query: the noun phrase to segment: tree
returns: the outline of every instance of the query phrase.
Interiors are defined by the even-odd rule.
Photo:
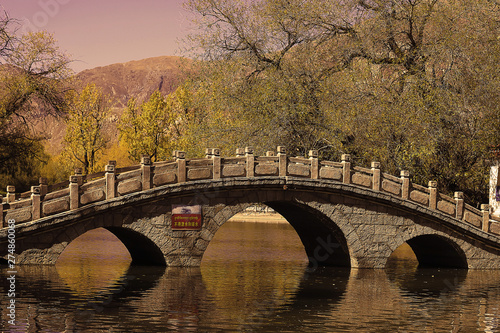
[[[29,182],[33,183],[32,177],[37,176],[39,168],[47,159],[41,141],[45,138],[43,134],[35,132],[34,125],[48,116],[62,116],[66,109],[65,95],[68,89],[67,80],[71,72],[68,67],[70,62],[69,58],[59,49],[53,36],[45,32],[30,33],[22,36],[16,35],[17,22],[4,12],[0,17],[0,167],[0,173],[3,183],[15,184],[19,190],[26,190]]]
[[[356,163],[367,164],[372,160],[380,161],[387,172],[396,173],[404,169],[411,171],[416,182],[423,183],[431,179],[439,181],[440,191],[464,190],[468,199],[483,203],[487,196],[484,179],[487,174],[484,161],[489,146],[499,144],[500,116],[497,89],[499,82],[498,55],[500,28],[500,14],[498,4],[485,0],[337,0],[263,0],[259,1],[189,0],[186,6],[195,13],[199,30],[188,39],[201,60],[191,86],[194,106],[206,114],[203,118],[228,119],[202,128],[209,141],[227,141],[226,146],[231,148],[251,144],[262,150],[285,143],[291,153],[305,154],[309,149],[318,149],[324,158],[338,158],[341,152],[351,153]]]
[[[96,172],[96,165],[102,152],[106,147],[107,143],[107,139],[104,133],[105,122],[110,109],[110,103],[108,98],[93,84],[89,84],[79,93],[73,94],[67,119],[67,127],[64,142],[66,153],[79,163],[85,174]]]
[[[163,97],[158,89],[150,96],[149,100],[137,106],[137,101],[133,98],[129,101],[127,107],[124,112],[119,125],[120,137],[128,145],[130,158],[136,161],[140,161],[142,154],[147,154],[154,161],[164,160],[171,156],[172,148],[172,139],[175,134],[175,122],[178,121],[176,112],[173,106],[173,101],[172,97]]]
[[[14,50],[14,45],[18,41],[13,30],[13,27],[17,22],[9,16],[7,12],[4,11],[0,17],[0,60],[8,57],[10,53]]]
[[[214,92],[205,94],[207,109],[213,109],[224,115],[220,118],[233,118],[237,122],[230,122],[234,129],[228,129],[238,141],[264,149],[279,142],[287,142],[289,151],[304,154],[310,149],[321,149],[329,146],[324,134],[328,127],[329,118],[324,116],[318,98],[323,92],[322,83],[329,73],[337,70],[338,66],[327,63],[328,59],[306,59],[302,54],[312,55],[316,53],[302,51],[313,47],[320,36],[319,32],[309,28],[309,24],[304,13],[311,8],[303,9],[298,1],[285,2],[273,1],[263,1],[252,3],[241,1],[188,1],[189,8],[201,14],[201,34],[191,37],[196,49],[202,46],[206,62],[202,63],[203,69],[196,71],[200,76],[197,81],[205,82],[200,89],[209,89]]]

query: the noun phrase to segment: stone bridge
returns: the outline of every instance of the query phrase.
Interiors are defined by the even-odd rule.
[[[500,269],[500,219],[490,215],[488,204],[478,210],[465,203],[461,192],[456,192],[453,198],[438,193],[436,183],[431,181],[426,187],[411,183],[409,172],[402,171],[400,177],[382,173],[378,162],[373,162],[370,168],[352,166],[349,155],[343,155],[340,162],[320,161],[316,151],[311,151],[308,158],[287,156],[283,147],[278,147],[277,152],[267,152],[266,156],[254,156],[252,148],[238,149],[235,157],[222,158],[218,149],[207,149],[206,158],[186,159],[184,152],[175,151],[173,160],[153,163],[145,156],[138,166],[117,169],[111,161],[101,173],[85,176],[78,172],[66,182],[49,186],[42,178],[39,186],[33,186],[30,192],[19,194],[9,185],[7,197],[1,199],[0,212],[2,227],[0,231],[0,249],[8,250],[9,238],[15,238],[16,264],[55,264],[60,254],[71,241],[89,230],[102,227],[116,235],[129,250],[134,264],[157,264],[171,266],[198,266],[207,247],[219,228],[234,215],[255,204],[266,204],[281,214],[294,227],[302,242],[312,265],[328,265],[364,268],[383,268],[394,250],[406,242],[411,246],[421,266],[434,266],[479,269]],[[178,230],[172,227],[172,205],[200,205],[202,224],[197,230]]]

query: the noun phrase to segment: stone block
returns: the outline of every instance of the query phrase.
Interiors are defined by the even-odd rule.
[[[423,205],[428,206],[429,202],[429,195],[425,193],[421,192],[417,190],[413,190],[410,194],[410,200],[411,200],[418,203]]]
[[[328,167],[323,166],[320,170],[319,173],[320,178],[338,180],[336,181],[341,181],[343,176],[343,174],[342,169],[340,169]]]
[[[166,184],[176,183],[177,181],[177,175],[175,171],[170,171],[165,173],[156,175],[153,178],[153,182],[154,186],[160,186]]]
[[[69,241],[73,240],[79,236],[81,235],[72,227],[70,227],[66,229],[66,232],[67,238]]]
[[[205,240],[201,238],[200,238],[195,241],[194,248],[200,250],[202,254],[208,246],[209,245],[209,241]]]
[[[210,179],[212,175],[212,173],[210,169],[208,168],[196,168],[194,169],[189,169],[187,173],[187,176],[188,180],[208,179]]]
[[[380,232],[373,235],[372,234],[371,241],[373,243],[387,243],[389,238],[388,234],[380,233],[381,232],[385,232],[381,229],[379,229],[376,231]]]
[[[473,225],[479,228],[481,227],[482,223],[482,217],[472,213],[470,211],[466,211],[464,215],[464,221]]]
[[[437,202],[437,209],[440,211],[445,213],[451,216],[455,217],[455,210],[456,204],[442,200]]]
[[[496,222],[492,222],[490,225],[490,232],[497,235],[500,235],[500,223]]]
[[[271,164],[267,164],[264,163],[256,165],[255,170],[255,175],[278,175],[278,169],[277,165]]]
[[[222,173],[222,177],[244,177],[246,173],[245,170],[245,165],[241,164],[238,164],[234,165],[227,165],[223,166]]]
[[[73,225],[73,227],[78,234],[83,234],[90,229],[85,225],[87,224],[84,223],[77,223]]]
[[[356,232],[358,236],[361,241],[370,241],[376,231],[376,226],[374,225],[370,225],[362,224],[357,226],[356,231]]]
[[[119,195],[123,195],[135,192],[141,191],[142,187],[141,181],[136,179],[134,179],[127,181],[118,183],[117,190]]]
[[[58,199],[47,202],[43,202],[43,208],[42,208],[44,216],[50,215],[58,213],[69,210],[69,197]]]
[[[382,190],[391,194],[398,195],[396,196],[401,196],[401,188],[402,188],[401,184],[398,184],[394,182],[387,180],[383,180],[382,183]]]
[[[154,225],[156,227],[162,227],[166,225],[165,220],[165,215],[158,215],[160,216],[155,216],[150,218],[150,223]],[[171,214],[170,217],[171,219]]]
[[[49,232],[46,232],[36,236],[36,244],[40,245],[39,246],[43,244],[47,246],[50,246],[54,241],[54,237],[53,233]]]
[[[201,239],[202,239],[209,242],[210,241],[213,239],[214,235],[214,234],[210,229],[205,227],[201,230],[200,235]]]
[[[297,164],[289,164],[288,169],[288,174],[292,176],[306,177],[310,177],[310,170],[309,166]]]
[[[372,186],[372,177],[368,175],[360,173],[355,173],[353,174],[352,175],[352,183],[356,185],[359,185],[364,187],[371,188]]]
[[[90,191],[85,193],[81,195],[80,201],[82,205],[84,205],[95,202],[100,201],[105,199],[105,194],[103,190],[93,190],[95,191]]]
[[[5,217],[5,221],[7,221],[11,219],[13,219],[18,223],[26,222],[31,220],[32,216],[32,211],[31,206],[30,206],[22,208],[11,211],[7,211],[7,213]]]

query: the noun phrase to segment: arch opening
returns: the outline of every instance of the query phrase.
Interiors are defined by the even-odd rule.
[[[124,245],[118,238],[108,231],[103,228],[96,228],[87,231],[74,239],[70,242],[59,256],[56,264],[76,264],[78,263],[91,265],[104,262],[125,264],[128,265],[131,259],[129,253]]]
[[[166,266],[165,257],[159,248],[149,239],[145,236],[137,232],[127,228],[117,227],[105,227],[109,231],[119,239],[127,249],[130,254],[132,260],[131,265],[157,265]]]
[[[351,262],[347,242],[340,228],[324,215],[319,212],[301,204],[289,202],[267,202],[266,204],[282,215],[296,231],[300,238],[303,244],[308,257],[310,266],[351,267]]]
[[[307,257],[302,242],[294,229],[283,216],[269,207],[263,204],[251,205],[247,210],[234,215],[221,226],[218,229],[203,255],[202,262],[236,261],[240,262],[244,261],[277,262],[295,262],[305,264],[307,263]]]
[[[444,237],[436,235],[421,235],[408,240],[407,243],[413,252],[418,262],[418,268],[457,268],[464,269],[468,268],[467,260],[464,252],[454,243],[450,240]]]
[[[132,230],[120,227],[103,227],[94,229],[88,231],[76,238],[66,247],[57,260],[57,264],[65,264],[86,261],[94,263],[105,261],[116,263],[136,265],[159,265],[166,266],[165,259],[161,251],[151,240],[137,232]]]
[[[401,270],[413,270],[417,268],[419,264],[418,260],[414,252],[407,242],[406,242],[401,245],[395,250],[393,252],[389,257],[386,264],[385,268],[391,268]]]

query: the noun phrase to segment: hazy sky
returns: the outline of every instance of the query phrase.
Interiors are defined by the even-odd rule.
[[[182,7],[183,0],[0,0],[0,4],[11,17],[22,20],[23,29],[38,30],[46,30],[54,34],[60,47],[72,56],[76,61],[72,66],[75,71],[121,62],[165,55],[181,55],[179,50],[182,44],[178,43],[178,39],[182,38],[187,31],[187,13]]]

